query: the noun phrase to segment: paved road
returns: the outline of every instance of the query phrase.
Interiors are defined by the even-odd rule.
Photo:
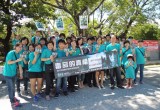
[[[133,110],[160,110],[160,65],[155,65],[153,66],[149,66],[145,67],[145,77],[144,84],[142,85],[137,85],[132,89],[123,90],[116,88],[115,90],[111,90],[108,86],[108,80],[105,84],[107,88],[103,90],[99,90],[96,88],[91,88],[87,87],[78,91],[74,93],[69,93],[69,96],[61,96],[57,99],[54,99],[54,98],[50,101],[45,101],[45,99],[41,99],[38,103],[33,103],[31,97],[19,97],[19,98],[23,104],[23,107],[15,109],[18,110],[126,110],[124,109]],[[4,85],[0,85],[0,110],[11,110],[11,107],[9,103],[8,97],[6,94],[6,86]]]

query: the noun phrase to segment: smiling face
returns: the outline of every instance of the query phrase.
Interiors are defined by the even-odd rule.
[[[45,40],[41,40],[40,43],[41,45],[45,45]]]
[[[138,46],[141,47],[143,46],[143,42],[138,42]]]
[[[117,36],[113,35],[111,37],[111,43],[116,43],[116,37]]]
[[[71,44],[72,47],[76,47],[76,41],[72,41]]]
[[[49,50],[52,50],[54,47],[55,46],[51,43],[48,43],[47,46]]]
[[[27,43],[27,39],[23,39],[21,43],[23,44],[21,45],[26,45]]]
[[[97,39],[97,44],[101,45],[100,44],[102,43],[102,39],[100,38]]]
[[[42,45],[38,45],[34,48],[39,49],[43,48],[40,46]]]
[[[19,53],[22,49],[22,44],[20,44],[15,47],[16,52],[18,52]]]
[[[29,47],[29,51],[32,52],[34,51],[34,49],[33,45],[30,45]]]
[[[126,44],[123,46],[128,47],[131,45],[129,43],[124,43]]]
[[[60,49],[64,49],[66,45],[64,43],[60,42],[58,45]]]
[[[81,38],[79,41],[78,39],[78,44],[81,45],[82,45],[83,41]]]

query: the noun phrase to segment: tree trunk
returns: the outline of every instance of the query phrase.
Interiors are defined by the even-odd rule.
[[[126,27],[126,30],[122,33],[121,33],[119,37],[122,38],[124,37],[125,39],[127,37],[128,31],[132,24],[134,20],[131,19],[128,23]]]
[[[9,42],[11,37],[12,31],[11,33],[12,29],[12,24],[10,20],[7,25],[7,31],[6,29],[7,33],[7,34],[4,40],[2,40],[2,44],[3,44],[5,48],[4,51],[5,56],[4,56],[5,58],[7,54],[10,50],[10,42]]]

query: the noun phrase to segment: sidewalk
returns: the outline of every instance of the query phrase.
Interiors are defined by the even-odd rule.
[[[156,65],[160,64],[160,60],[157,60],[153,61],[147,61],[146,65]]]

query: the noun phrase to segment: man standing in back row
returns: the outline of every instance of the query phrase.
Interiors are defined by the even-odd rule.
[[[121,73],[120,68],[121,68],[120,57],[120,45],[116,43],[116,37],[117,36],[113,35],[111,37],[111,43],[106,47],[106,51],[108,52],[113,51],[117,51],[118,53],[118,67],[117,67],[110,69],[110,77],[111,89],[114,89],[115,85],[114,76],[114,72],[116,75],[115,74],[116,77],[117,87],[123,89],[125,88],[122,86],[121,75]]]

